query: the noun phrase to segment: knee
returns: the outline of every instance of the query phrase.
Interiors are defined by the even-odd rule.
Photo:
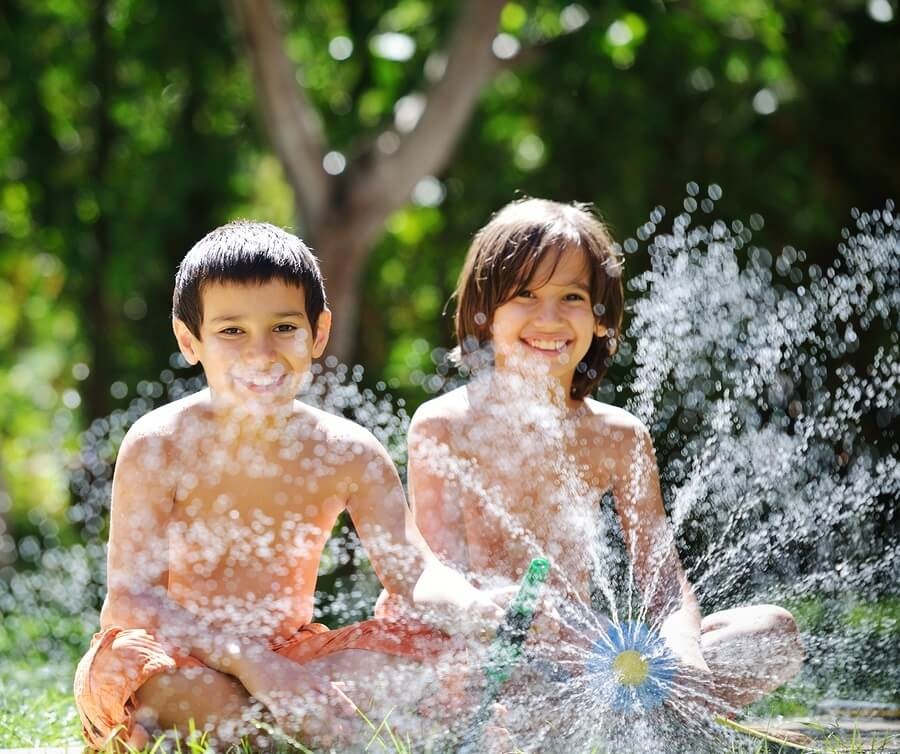
[[[156,675],[140,687],[136,694],[139,718],[145,725],[154,723],[164,729],[185,724],[191,717],[198,721],[206,716],[205,712],[210,709],[233,710],[246,700],[247,694],[240,685],[231,677],[206,667],[181,668]]]
[[[798,672],[803,662],[805,655],[799,628],[791,612],[777,605],[764,605],[763,607],[767,633],[772,637],[780,650],[779,654],[783,657],[788,674],[792,676]]]
[[[786,609],[776,605],[761,605],[762,618],[770,631],[786,636],[799,636],[799,630],[792,614]]]

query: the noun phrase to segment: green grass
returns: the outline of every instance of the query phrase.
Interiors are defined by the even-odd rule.
[[[65,684],[55,679],[36,688],[30,683],[20,682],[15,678],[29,672],[28,668],[17,666],[10,675],[5,666],[0,677],[0,699],[4,699],[0,713],[0,748],[14,748],[64,745],[80,740],[80,726],[73,702],[70,673]]]
[[[803,747],[775,744],[745,732],[738,741],[732,741],[730,745],[723,744],[720,754],[799,754],[803,752],[814,752],[818,754],[870,754],[887,751],[888,740],[864,740],[857,734],[853,734],[849,739],[830,733],[817,740],[813,746]],[[167,738],[162,736],[144,750],[139,751],[129,748],[122,748],[118,754],[162,754],[164,741],[170,743],[170,750],[177,754],[211,754],[207,746],[205,734],[193,732],[185,738],[173,734]],[[383,735],[390,728],[383,723],[377,726],[372,723],[373,737],[354,751],[381,752],[388,754],[411,754],[418,750],[408,741],[402,741],[391,733],[386,741]],[[272,754],[317,754],[312,750],[288,737],[267,729],[276,745],[268,751]],[[244,743],[226,749],[225,754],[255,754],[252,748]],[[596,748],[584,754],[613,754],[608,750]],[[741,725],[730,724],[726,726],[741,732]],[[510,754],[527,754],[522,750],[516,749]]]
[[[17,615],[4,615],[0,630],[0,700],[0,748],[16,748],[38,746],[59,746],[81,740],[81,726],[74,706],[72,686],[75,666],[90,637],[81,619],[52,615],[28,617]]]
[[[73,702],[72,686],[75,664],[88,645],[96,616],[75,617],[43,611],[36,615],[5,614],[0,624],[0,732],[0,748],[61,746],[81,741],[80,724]],[[751,709],[751,715],[765,718],[802,716],[809,713],[802,689],[790,688],[775,693]],[[364,717],[371,731],[370,739],[361,743],[360,749],[387,754],[409,754],[422,748],[400,738],[391,728],[389,717],[378,724]],[[845,739],[832,731],[818,731],[815,750],[829,754],[863,754],[884,750],[887,741],[865,741],[857,734]],[[864,609],[855,604],[843,616],[848,623],[862,622],[875,623],[889,632],[896,631],[897,603],[890,602]],[[775,744],[733,731],[734,743],[723,743],[723,754],[788,754],[799,749]],[[198,735],[174,742],[176,754],[200,754],[207,751],[203,737]],[[312,754],[302,743],[272,733],[277,752]],[[815,621],[818,605],[810,600],[801,619]],[[161,739],[142,754],[161,754]],[[234,747],[232,754],[253,754]]]
[[[724,727],[737,732],[741,737],[743,745],[733,744],[731,751],[746,754],[791,754],[795,752],[816,752],[820,754],[865,754],[886,751],[890,741],[890,737],[864,739],[855,728],[849,736],[836,730],[812,723],[806,725],[807,733],[815,737],[814,741],[808,746],[775,743],[764,739],[755,731],[739,723],[720,718],[716,721]],[[746,744],[753,746],[755,741],[755,748],[748,749]]]

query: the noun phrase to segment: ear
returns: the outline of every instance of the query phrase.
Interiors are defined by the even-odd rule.
[[[313,358],[318,358],[323,354],[328,342],[332,321],[332,316],[331,311],[325,307],[318,317],[316,328],[316,335],[313,343],[312,354]]]
[[[196,348],[197,339],[182,320],[173,317],[173,330],[181,353],[189,364],[194,365],[198,363],[199,357]]]
[[[594,333],[596,337],[604,337],[608,334],[608,329],[606,325],[600,322],[595,322]]]

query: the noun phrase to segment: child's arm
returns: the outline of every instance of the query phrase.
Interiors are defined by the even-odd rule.
[[[502,616],[502,611],[484,594],[467,582],[461,573],[441,563],[425,542],[406,503],[401,484],[393,463],[382,446],[369,434],[357,462],[362,464],[359,480],[349,498],[348,509],[378,577],[389,592],[400,596],[412,604],[429,610],[428,619],[453,632],[464,629],[481,629],[473,618],[481,617],[495,625]]]
[[[107,593],[101,614],[101,627],[142,628],[153,634],[164,632],[174,635],[192,622],[186,611],[166,597],[168,574],[168,531],[175,493],[175,479],[166,439],[148,427],[151,421],[150,415],[136,423],[126,436],[118,453],[113,481],[107,561]]]
[[[655,455],[648,430],[636,419],[620,430],[621,439],[616,445],[613,490],[624,535],[634,568],[635,578],[649,605],[651,613],[664,618],[661,633],[682,662],[703,671],[709,671],[699,649],[701,615],[695,592],[688,581],[674,543],[674,538],[664,510]]]
[[[178,452],[169,451],[167,439],[151,429],[149,415],[134,426],[123,442],[118,455],[113,483],[107,570],[108,589],[101,615],[101,627],[140,628],[196,657],[213,669],[236,676],[252,693],[281,658],[257,642],[248,645],[241,637],[221,632],[212,624],[202,625],[196,616],[168,597],[167,590],[169,555],[168,534],[174,502]]]
[[[424,407],[414,415],[408,431],[408,479],[410,502],[416,525],[435,554],[445,562],[465,573],[469,570],[468,549],[462,509],[457,495],[448,494],[448,475],[453,473],[452,463],[460,463],[460,458],[452,459],[449,454],[446,423],[442,418],[427,416]]]

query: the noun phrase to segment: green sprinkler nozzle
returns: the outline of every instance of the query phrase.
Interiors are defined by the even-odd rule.
[[[508,608],[504,618],[488,651],[488,658],[484,670],[487,681],[482,701],[471,722],[460,750],[460,754],[478,751],[483,724],[489,719],[491,706],[498,696],[503,683],[510,677],[512,670],[521,654],[521,649],[534,618],[534,613],[541,588],[549,573],[551,563],[545,558],[535,558],[531,562],[521,582],[518,593]]]
[[[485,670],[489,683],[502,684],[507,680],[516,661],[521,653],[521,649],[534,618],[534,612],[541,588],[550,570],[549,560],[545,558],[535,558],[531,562],[521,582],[518,593],[510,605],[491,645]]]

